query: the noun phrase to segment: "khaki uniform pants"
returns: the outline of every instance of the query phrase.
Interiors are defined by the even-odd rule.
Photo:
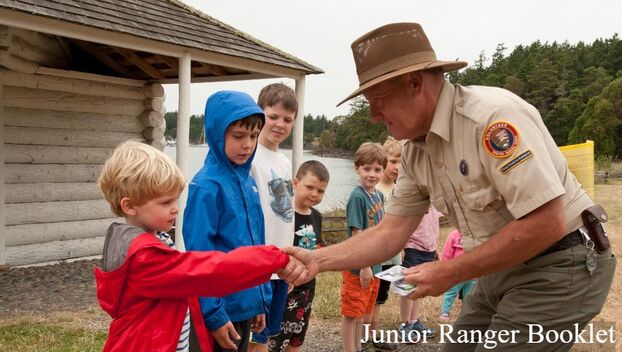
[[[585,245],[579,245],[572,248],[556,252],[533,259],[504,271],[480,278],[474,288],[464,302],[462,310],[450,333],[445,329],[451,340],[446,337],[443,346],[443,352],[467,351],[568,351],[574,343],[565,343],[561,341],[534,343],[540,339],[537,326],[533,326],[531,335],[528,324],[537,324],[542,327],[542,337],[549,330],[575,330],[574,324],[578,322],[580,331],[603,307],[612,283],[616,264],[616,260],[610,249],[601,254],[596,253],[598,264],[597,269],[590,276],[585,264],[587,249]],[[467,338],[468,343],[450,343],[466,333],[478,329],[483,337],[480,342]],[[509,335],[503,338],[507,343],[502,343],[497,334],[502,330],[518,330],[513,341]],[[496,331],[497,338],[491,338],[485,346],[486,336],[491,336]],[[533,343],[528,343],[530,336]]]

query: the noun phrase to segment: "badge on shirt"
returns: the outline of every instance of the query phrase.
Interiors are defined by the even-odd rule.
[[[525,161],[529,159],[533,156],[533,152],[530,150],[526,150],[503,165],[499,168],[502,173],[506,174]]]
[[[463,159],[462,159],[459,164],[459,169],[461,174],[464,176],[468,175],[468,166],[467,162]]]
[[[516,128],[509,123],[501,121],[493,123],[486,128],[483,137],[483,144],[489,154],[496,158],[505,158],[513,154],[519,145],[519,137]]]

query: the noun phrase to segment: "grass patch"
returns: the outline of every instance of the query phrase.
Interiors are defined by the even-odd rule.
[[[107,331],[97,331],[63,327],[58,325],[28,321],[22,321],[17,323],[0,326],[0,351],[4,352],[15,351],[44,352],[78,352],[101,351],[105,342],[107,335]]]

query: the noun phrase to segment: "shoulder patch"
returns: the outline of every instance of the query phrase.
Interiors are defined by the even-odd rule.
[[[519,145],[519,136],[515,127],[508,122],[498,121],[487,126],[483,135],[482,142],[488,153],[495,158],[505,158],[513,154]]]
[[[507,174],[517,166],[519,165],[533,156],[533,154],[531,150],[526,150],[517,156],[500,167],[499,169],[503,174]]]

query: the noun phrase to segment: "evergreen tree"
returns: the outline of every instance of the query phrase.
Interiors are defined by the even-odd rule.
[[[620,156],[622,152],[621,146],[622,142],[620,135],[622,134],[622,78],[618,78],[607,85],[601,94],[590,99],[584,112],[577,120],[574,127],[568,136],[571,143],[579,143],[588,139],[596,141],[595,145],[596,155]]]

